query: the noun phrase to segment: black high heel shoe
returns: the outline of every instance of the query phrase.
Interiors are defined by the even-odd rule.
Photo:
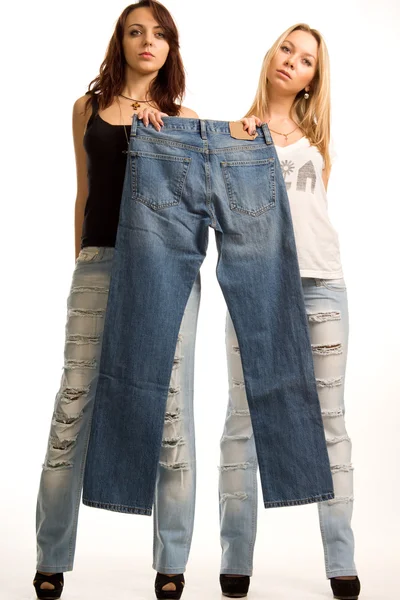
[[[50,575],[45,575],[37,571],[33,582],[36,592],[37,598],[41,600],[55,600],[59,599],[62,593],[64,584],[64,578],[63,573],[57,573]],[[54,587],[54,589],[41,589],[41,585],[46,582],[52,584]]]
[[[220,574],[220,582],[222,593],[225,596],[234,598],[238,598],[247,596],[248,591],[250,582],[250,577],[246,575],[246,576],[235,577],[224,575],[226,574]]]
[[[332,590],[334,598],[340,600],[358,600],[360,592],[361,586],[358,576],[355,579],[345,580],[344,579],[332,578],[330,580]]]
[[[157,572],[157,575],[155,581],[155,592],[158,599],[163,600],[179,600],[182,594],[184,588],[185,582],[184,575],[182,574],[175,575],[171,577],[167,575],[163,574]],[[177,589],[174,590],[163,590],[162,588],[169,583],[173,583]]]

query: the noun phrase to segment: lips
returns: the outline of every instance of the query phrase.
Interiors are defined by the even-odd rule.
[[[278,73],[282,74],[288,78],[289,79],[291,79],[291,77],[288,72],[287,72],[283,70],[277,70]]]
[[[148,52],[143,52],[145,53],[141,53],[140,56],[147,57],[154,57],[154,55],[152,55],[152,54]]]

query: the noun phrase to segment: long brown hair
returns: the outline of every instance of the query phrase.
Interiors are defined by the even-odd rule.
[[[267,75],[271,61],[288,35],[294,31],[300,30],[310,33],[316,40],[318,44],[318,53],[317,68],[311,85],[310,97],[307,101],[304,97],[304,89],[298,93],[291,108],[291,116],[303,131],[311,144],[316,146],[324,158],[326,168],[329,174],[331,163],[329,152],[331,106],[330,95],[330,69],[328,52],[324,39],[319,31],[311,28],[306,23],[299,23],[287,29],[275,42],[265,55],[261,71],[257,93],[252,105],[246,116],[254,114],[261,117],[265,114],[268,106],[268,86]]]
[[[185,89],[185,74],[182,59],[180,53],[179,36],[177,28],[173,19],[167,8],[157,1],[153,0],[142,0],[125,8],[118,19],[104,59],[101,65],[99,75],[88,85],[88,93],[89,97],[86,106],[91,102],[92,96],[96,94],[101,109],[105,109],[112,104],[114,97],[121,93],[125,84],[125,68],[126,62],[122,44],[126,21],[130,13],[137,8],[149,8],[152,12],[154,18],[163,29],[169,46],[169,52],[165,63],[150,86],[149,93],[151,98],[161,110],[171,116],[178,116]]]

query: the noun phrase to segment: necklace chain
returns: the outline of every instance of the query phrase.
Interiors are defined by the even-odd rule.
[[[124,130],[125,136],[127,143],[127,150],[123,152],[128,153],[129,145],[129,140],[126,129],[126,125],[123,123],[121,107],[119,100],[118,99],[118,103],[120,115],[120,119],[121,125],[122,125]]]
[[[270,131],[277,134],[282,136],[285,137],[285,141],[287,142],[289,136],[296,131],[299,127],[297,125],[293,130],[287,133],[284,133],[276,131],[269,127]],[[267,122],[268,126],[271,119]]]
[[[152,100],[140,100],[134,99],[125,95],[121,94],[120,95],[120,96],[133,102],[132,107],[136,110],[139,108],[141,103],[146,103],[151,105]]]

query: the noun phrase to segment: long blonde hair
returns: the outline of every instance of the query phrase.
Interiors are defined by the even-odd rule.
[[[262,117],[265,113],[268,106],[268,86],[267,73],[272,60],[288,35],[297,30],[308,32],[315,38],[318,44],[318,52],[316,72],[311,85],[310,99],[305,100],[303,89],[298,93],[291,108],[291,117],[299,126],[312,145],[316,146],[323,157],[325,162],[325,167],[329,173],[331,166],[329,153],[331,108],[330,95],[330,73],[329,56],[325,42],[319,31],[312,29],[306,24],[301,23],[288,28],[275,42],[264,57],[257,92],[253,103],[246,115],[246,118],[253,114]]]

